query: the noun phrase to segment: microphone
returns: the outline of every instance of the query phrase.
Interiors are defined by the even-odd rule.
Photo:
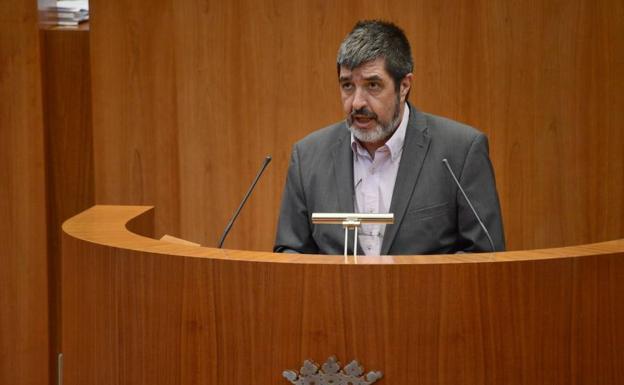
[[[457,179],[449,164],[448,160],[445,158],[441,160],[446,166],[452,177],[455,183],[461,192],[466,201],[481,227],[486,235],[491,247],[493,253],[496,251],[491,237],[489,232],[477,213],[470,200]]]
[[[256,176],[246,194],[232,217],[226,227],[220,239],[218,244],[218,248],[222,248],[224,241],[232,227],[234,222],[240,213],[243,207],[253,191],[257,183],[265,170],[272,159],[271,155],[267,155],[262,164]]]

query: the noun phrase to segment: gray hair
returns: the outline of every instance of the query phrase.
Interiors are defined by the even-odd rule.
[[[413,64],[409,42],[401,29],[393,23],[377,20],[358,21],[352,30],[343,41],[340,46],[337,57],[337,69],[339,74],[342,66],[352,70],[367,62],[380,58],[385,58],[385,68],[395,82],[395,87],[398,91],[400,82],[405,76],[413,71]]]

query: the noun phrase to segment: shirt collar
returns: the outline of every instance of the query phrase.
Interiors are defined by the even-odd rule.
[[[405,138],[407,125],[409,118],[409,108],[407,103],[405,102],[403,115],[400,123],[397,129],[380,149],[386,147],[390,153],[392,160],[394,161],[401,155]],[[370,156],[367,151],[351,133],[351,147],[354,154],[362,156]]]

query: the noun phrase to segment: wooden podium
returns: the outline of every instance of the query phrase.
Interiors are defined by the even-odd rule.
[[[383,371],[382,384],[624,384],[624,240],[564,248],[484,254],[362,257],[345,263],[343,256],[296,255],[217,249],[174,244],[149,238],[154,219],[151,207],[121,206],[96,206],[68,220],[63,226],[62,299],[62,345],[64,357],[63,385],[168,384],[290,384],[281,374],[285,369],[299,370],[305,358],[321,363],[334,354],[344,364],[356,358],[366,370]]]

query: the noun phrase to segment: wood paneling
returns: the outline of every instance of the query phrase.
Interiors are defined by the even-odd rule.
[[[149,7],[130,0],[91,0],[96,199],[98,203],[156,204],[156,234],[168,233],[213,246],[266,153],[272,153],[274,161],[225,244],[230,248],[270,250],[290,149],[293,142],[312,131],[342,118],[334,66],[337,46],[358,18],[385,18],[402,25],[412,43],[415,62],[415,84],[410,97],[418,108],[475,125],[489,135],[510,250],[575,244],[619,238],[624,235],[624,133],[624,95],[624,5],[621,1],[543,0],[534,3],[477,1],[296,1],[248,0],[229,2],[191,0],[152,2]]]
[[[373,257],[360,258],[362,264],[344,263],[341,256],[309,256],[221,250],[172,244],[129,233],[124,224],[146,208],[97,206],[65,223],[63,243],[64,312],[65,384],[237,384],[244,383],[273,384],[286,383],[281,374],[284,369],[298,369],[305,358],[322,361],[335,353],[342,362],[356,358],[369,370],[383,370],[385,384],[558,384],[581,383],[621,384],[624,356],[624,280],[624,240],[560,249],[470,255]]]
[[[52,363],[52,378],[56,378],[56,356],[63,350],[60,345],[61,317],[61,268],[60,248],[61,224],[65,220],[94,204],[94,184],[92,131],[89,38],[88,26],[84,24],[79,29],[59,28],[52,27],[41,30],[41,44],[46,155],[47,216],[50,313],[50,356]]]
[[[48,369],[48,305],[46,245],[46,216],[44,154],[39,43],[36,2],[18,2],[1,2],[0,9],[0,231],[3,240],[0,255],[0,384],[47,384],[49,376]]]

